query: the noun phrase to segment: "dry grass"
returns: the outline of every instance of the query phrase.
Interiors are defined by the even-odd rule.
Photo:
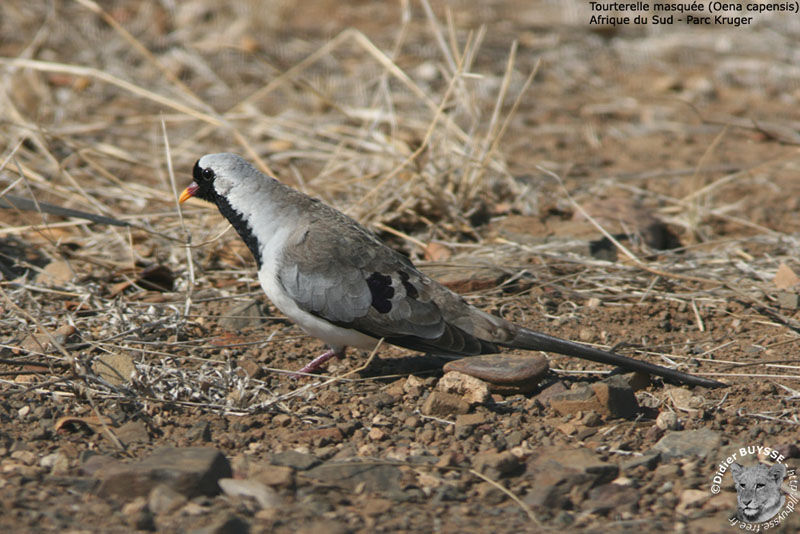
[[[798,155],[776,156],[734,171],[718,172],[708,162],[729,132],[723,129],[689,173],[692,191],[672,194],[643,186],[643,178],[617,175],[595,181],[583,194],[617,189],[659,207],[659,216],[696,239],[681,250],[653,255],[618,241],[603,220],[588,217],[621,251],[619,263],[591,259],[574,239],[554,239],[534,245],[496,237],[485,224],[494,215],[541,213],[546,186],[557,194],[561,205],[581,213],[582,205],[556,186],[569,169],[547,164],[530,179],[511,171],[504,146],[510,128],[525,132],[516,112],[523,99],[536,103],[535,64],[528,55],[521,63],[516,43],[504,49],[496,62],[478,62],[484,52],[486,29],[460,31],[451,17],[438,18],[425,1],[414,17],[404,1],[395,30],[379,44],[357,29],[346,29],[326,39],[271,38],[280,32],[281,7],[271,14],[247,4],[217,10],[206,0],[181,1],[170,15],[157,3],[132,8],[120,3],[110,13],[89,0],[48,5],[4,1],[2,56],[0,60],[2,157],[0,191],[128,221],[133,225],[125,229],[59,220],[37,213],[0,212],[0,239],[31,257],[3,256],[3,263],[28,272],[18,279],[3,273],[0,330],[8,364],[36,364],[38,382],[0,381],[8,395],[34,389],[62,395],[113,397],[185,404],[232,413],[262,410],[308,394],[319,382],[278,394],[269,383],[236,372],[235,353],[253,345],[264,349],[288,334],[278,325],[258,341],[221,342],[208,327],[207,304],[258,291],[248,259],[216,213],[197,203],[179,210],[175,193],[189,181],[188,171],[200,154],[235,150],[254,160],[267,172],[321,198],[387,235],[414,257],[422,256],[421,246],[436,240],[456,251],[455,265],[486,262],[503,266],[513,279],[536,278],[521,294],[546,286],[579,301],[596,297],[608,303],[675,302],[690,305],[699,332],[704,332],[704,314],[727,313],[731,301],[744,303],[744,322],[767,322],[776,334],[765,346],[797,351],[800,323],[779,307],[772,277],[781,262],[798,271],[799,235],[753,222],[736,208],[714,200],[729,188],[797,169]],[[672,360],[698,359],[712,376],[765,378],[795,382],[800,376],[796,358],[746,367],[718,355],[725,342],[711,338],[713,346],[698,353],[656,351]],[[98,355],[120,352],[136,357],[136,375],[128,386],[113,386],[91,371]],[[175,276],[174,292],[155,293],[142,286],[142,269],[154,265],[167,266]],[[66,259],[75,276],[53,287],[35,276],[43,264]],[[488,307],[502,308],[522,296],[497,288],[470,296]],[[50,335],[65,324],[77,327],[81,339],[59,342]],[[714,236],[713,224],[731,224],[742,230],[736,236]],[[560,125],[538,123],[532,132],[557,131]],[[35,335],[45,341],[38,350],[25,343]],[[549,62],[551,72],[560,73],[566,64]],[[208,349],[216,358],[197,358]],[[623,137],[648,134],[620,131]]]

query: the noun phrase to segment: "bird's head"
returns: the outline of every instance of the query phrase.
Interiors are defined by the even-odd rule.
[[[178,202],[183,203],[191,197],[195,197],[213,203],[217,203],[218,196],[225,194],[256,171],[248,162],[236,154],[228,153],[203,155],[195,164],[193,170],[193,182],[182,191]]]

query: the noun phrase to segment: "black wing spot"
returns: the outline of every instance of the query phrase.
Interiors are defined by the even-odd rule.
[[[391,284],[392,282],[391,277],[374,271],[367,279],[367,284],[372,297],[371,304],[379,313],[388,313],[393,308],[390,300],[394,295],[394,289]]]
[[[417,299],[419,295],[417,290],[415,286],[409,282],[409,274],[404,271],[399,271],[399,275],[407,296],[413,299]]]

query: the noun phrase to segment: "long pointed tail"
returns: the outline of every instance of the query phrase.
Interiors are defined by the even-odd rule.
[[[664,377],[669,380],[685,384],[712,388],[728,386],[721,382],[692,375],[657,365],[601,350],[585,345],[546,335],[526,329],[520,328],[518,333],[511,342],[507,343],[507,347],[529,350],[537,350],[562,354],[576,357],[601,363],[619,366],[634,371],[640,371]]]

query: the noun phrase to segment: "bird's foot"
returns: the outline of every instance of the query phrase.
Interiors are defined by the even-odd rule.
[[[330,349],[314,359],[297,372],[296,377],[302,376],[302,374],[307,374],[316,372],[321,368],[331,359],[342,354],[332,349]]]

